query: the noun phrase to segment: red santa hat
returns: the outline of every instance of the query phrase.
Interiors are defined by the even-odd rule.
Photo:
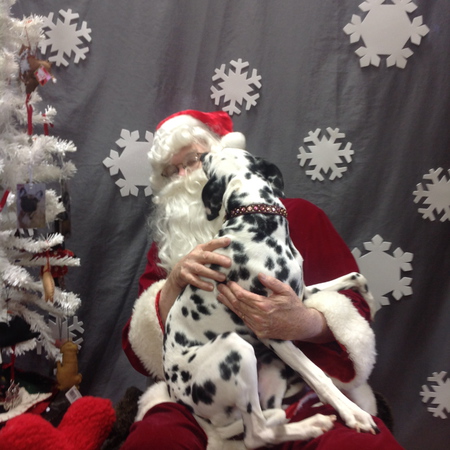
[[[193,110],[186,110],[172,114],[159,123],[156,129],[159,132],[169,133],[178,126],[185,125],[194,127],[197,126],[207,126],[210,130],[221,138],[221,142],[224,147],[245,148],[245,136],[241,133],[237,132],[233,132],[233,124],[230,115],[224,111],[204,112]]]

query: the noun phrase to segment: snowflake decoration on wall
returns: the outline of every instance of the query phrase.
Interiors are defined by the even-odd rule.
[[[146,197],[152,194],[149,179],[151,171],[148,155],[152,145],[153,139],[153,133],[146,131],[145,136],[146,142],[138,142],[140,132],[136,131],[131,132],[123,128],[121,134],[121,138],[116,141],[117,145],[124,149],[121,154],[114,150],[110,150],[110,156],[103,160],[103,164],[110,169],[110,176],[117,175],[120,170],[124,178],[117,179],[116,183],[120,188],[121,196],[127,196],[131,194],[137,196],[139,191],[138,186],[145,186],[144,193]]]
[[[320,139],[319,137],[321,130],[317,128],[314,132],[310,131],[308,137],[304,138],[304,143],[312,143],[313,145],[308,146],[309,152],[303,147],[299,148],[300,154],[296,156],[299,160],[299,165],[303,167],[308,160],[310,166],[316,166],[311,170],[306,170],[306,174],[314,180],[324,181],[322,173],[326,174],[330,171],[329,179],[341,178],[343,173],[347,170],[347,167],[341,165],[344,161],[348,163],[352,162],[352,156],[354,152],[351,148],[351,143],[347,143],[344,148],[341,148],[341,143],[337,140],[344,139],[345,133],[340,133],[338,128],[334,129],[330,128],[325,129],[328,133],[329,139],[324,136]]]
[[[351,21],[343,29],[346,34],[350,35],[350,43],[356,43],[362,38],[365,45],[358,48],[355,52],[360,58],[360,66],[365,67],[371,64],[378,67],[380,63],[380,55],[388,55],[386,62],[388,67],[395,65],[400,68],[405,68],[408,59],[413,53],[411,49],[405,46],[409,40],[416,45],[420,45],[422,37],[429,33],[429,28],[423,23],[422,16],[415,17],[411,23],[408,14],[414,11],[418,7],[410,0],[392,0],[394,4],[384,4],[386,0],[367,0],[360,4],[359,8],[367,14],[363,20],[357,15],[353,15]]]
[[[253,69],[250,78],[248,71],[249,63],[239,59],[236,61],[232,60],[230,64],[235,70],[229,69],[227,73],[225,70],[226,65],[222,64],[220,68],[215,70],[215,74],[212,78],[213,82],[221,80],[217,85],[219,90],[214,85],[210,88],[212,92],[211,97],[214,101],[214,105],[219,105],[222,98],[226,105],[221,109],[231,115],[241,113],[241,107],[244,101],[246,102],[245,107],[248,110],[257,103],[260,94],[255,92],[255,90],[261,88],[261,76],[257,74],[257,70]]]
[[[431,399],[433,399],[431,403],[438,406],[430,406],[426,409],[432,413],[434,417],[438,417],[445,420],[448,416],[444,412],[450,413],[450,377],[443,381],[447,374],[444,370],[439,373],[434,372],[432,376],[427,378],[428,381],[436,383],[432,387],[432,391],[427,385],[423,385],[420,394],[422,397],[422,402],[427,403]]]
[[[364,242],[364,248],[369,252],[363,255],[359,249],[355,248],[352,252],[356,259],[361,272],[365,275],[368,280],[369,287],[376,301],[376,310],[378,310],[383,306],[391,304],[386,296],[390,292],[397,301],[404,296],[413,294],[410,286],[412,279],[407,277],[402,277],[402,271],[411,271],[413,266],[409,263],[413,260],[413,254],[404,252],[398,247],[391,256],[388,252],[392,244],[384,241],[381,236],[377,235],[373,237],[371,242]]]
[[[413,192],[415,196],[414,202],[417,203],[424,198],[423,203],[424,204],[429,206],[417,209],[424,219],[428,219],[432,221],[436,219],[435,212],[437,215],[441,214],[440,221],[450,220],[450,178],[448,179],[444,174],[441,179],[439,177],[444,169],[441,168],[435,169],[430,169],[428,174],[423,175],[423,180],[430,180],[430,183],[422,185],[422,183],[417,184],[417,190]]]
[[[49,317],[48,324],[51,334],[55,341],[70,340],[77,344],[80,348],[83,341],[83,332],[84,334],[83,322],[78,320],[78,317],[75,315],[69,318],[62,318],[51,315]],[[36,351],[38,355],[42,354],[43,346],[39,338],[36,338]]]
[[[44,55],[50,45],[51,52],[56,52],[56,54],[49,57],[49,61],[53,62],[58,66],[63,65],[68,67],[69,61],[65,58],[65,54],[69,59],[74,52],[74,62],[77,63],[82,59],[86,59],[86,54],[89,50],[89,47],[81,45],[91,41],[91,29],[87,27],[87,23],[83,21],[80,29],[77,30],[78,23],[71,23],[79,18],[79,13],[73,13],[70,8],[66,11],[61,9],[59,13],[63,18],[63,20],[57,19],[56,23],[53,23],[54,14],[52,11],[48,17],[44,19],[43,27],[44,27],[46,39],[39,44],[40,49]]]

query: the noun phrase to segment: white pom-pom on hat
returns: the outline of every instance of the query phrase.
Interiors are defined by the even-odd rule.
[[[245,149],[246,147],[246,140],[245,135],[239,132],[231,132],[221,138],[221,143],[224,148],[232,148]]]

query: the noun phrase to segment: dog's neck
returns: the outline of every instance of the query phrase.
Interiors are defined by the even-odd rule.
[[[225,221],[242,215],[255,214],[269,214],[287,217],[287,213],[279,199],[273,192],[265,180],[259,177],[254,177],[249,181],[244,175],[236,174],[228,184],[226,192],[224,196],[225,214]]]
[[[224,220],[229,220],[238,216],[250,214],[262,214],[279,215],[287,218],[287,213],[286,209],[280,206],[276,205],[270,205],[263,203],[257,204],[250,204],[252,205],[238,207],[234,209],[227,213]]]

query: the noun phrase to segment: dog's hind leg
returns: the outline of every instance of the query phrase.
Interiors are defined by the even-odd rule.
[[[309,286],[305,286],[304,293],[305,298],[308,298],[315,293],[322,291],[337,291],[350,289],[358,291],[361,294],[368,304],[371,312],[371,317],[374,318],[376,311],[376,303],[370,291],[369,291],[366,278],[361,274],[357,272],[353,272],[338,278],[325,282]]]
[[[277,341],[265,340],[264,342],[288,365],[298,372],[324,403],[328,403],[334,407],[348,427],[361,431],[376,433],[377,427],[370,414],[363,410],[343,394],[334,384],[330,378],[290,341]]]

